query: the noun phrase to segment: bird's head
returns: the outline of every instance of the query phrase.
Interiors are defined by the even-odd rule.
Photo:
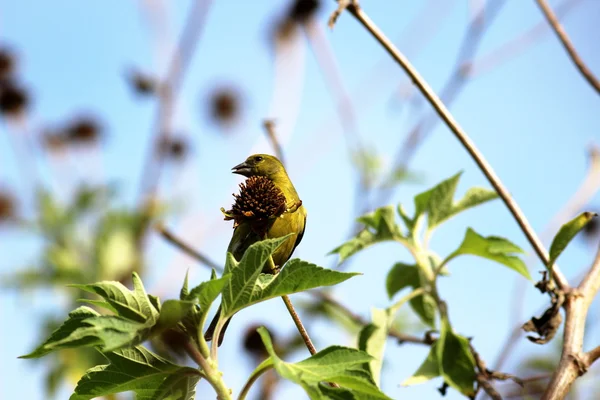
[[[264,176],[268,178],[272,178],[277,175],[285,171],[284,167],[280,161],[274,156],[266,154],[255,154],[248,157],[243,163],[239,164],[232,168],[233,173],[239,174],[247,177],[256,176]]]

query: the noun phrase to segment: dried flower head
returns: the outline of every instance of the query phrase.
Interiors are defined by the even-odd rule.
[[[189,145],[186,140],[182,137],[171,137],[167,138],[163,138],[160,143],[159,148],[160,155],[169,160],[176,161],[183,161],[189,152]]]
[[[65,137],[66,141],[72,144],[94,144],[100,139],[101,129],[100,125],[95,118],[88,116],[81,116],[72,120],[65,128]]]
[[[283,193],[275,185],[270,179],[262,176],[253,176],[248,178],[245,182],[240,184],[240,192],[238,195],[234,194],[235,201],[230,211],[226,211],[222,210],[225,216],[225,220],[234,220],[234,228],[243,222],[249,222],[251,227],[260,237],[264,237],[274,218],[278,217],[284,213],[286,209],[286,199]]]
[[[135,93],[141,96],[147,96],[155,94],[157,90],[158,85],[155,79],[151,76],[137,70],[132,70],[127,73],[127,78],[129,83],[131,87]]]
[[[0,224],[12,221],[16,215],[16,206],[15,201],[13,195],[9,192],[4,190],[0,192]]]
[[[257,330],[261,325],[250,325],[246,330],[244,336],[244,340],[243,344],[244,348],[250,355],[262,358],[268,357],[268,354],[260,336]],[[272,331],[265,327],[269,333],[271,337],[272,342],[276,345],[276,339]]]
[[[41,138],[42,146],[47,150],[51,152],[58,152],[64,149],[67,144],[67,140],[66,135],[62,132],[49,129],[44,131],[43,132]]]
[[[320,1],[316,0],[294,0],[289,11],[288,18],[295,21],[299,23],[305,23],[316,13],[320,6]]]
[[[29,102],[29,96],[24,88],[9,78],[0,82],[0,113],[7,117],[17,117],[24,112]]]
[[[0,49],[0,79],[4,80],[9,78],[14,72],[15,68],[15,64],[16,64],[14,55],[12,51],[5,47]]]
[[[234,123],[240,115],[240,96],[239,91],[231,87],[222,87],[213,91],[209,98],[210,116],[217,123],[222,125]]]

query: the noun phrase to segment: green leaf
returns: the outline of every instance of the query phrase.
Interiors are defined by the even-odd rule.
[[[183,285],[180,291],[180,300],[185,300],[187,299],[189,294],[188,281],[189,270],[187,270],[185,276]]]
[[[570,242],[576,235],[580,231],[598,214],[591,212],[583,212],[583,213],[562,226],[554,238],[550,248],[550,254],[549,267],[551,267]]]
[[[326,384],[320,383],[318,386],[319,395],[325,400],[359,400],[351,391],[343,388],[335,388],[330,386]],[[364,399],[364,396],[359,399]]]
[[[388,273],[386,280],[386,287],[388,295],[390,299],[398,292],[407,287],[417,288],[421,286],[420,284],[419,269],[414,265],[410,265],[399,262],[394,265]]]
[[[435,327],[436,323],[436,317],[437,305],[434,298],[429,294],[425,293],[417,297],[411,299],[409,303],[411,307],[419,317],[423,323],[431,327]]]
[[[181,321],[185,317],[195,304],[194,302],[181,300],[175,300],[171,299],[164,302],[162,305],[159,317],[152,331],[153,335],[155,335],[165,330],[173,327]]]
[[[280,359],[275,352],[269,335],[265,327],[260,327],[258,331],[278,373],[284,378],[301,385],[312,399],[322,399],[319,382],[332,382],[337,383],[344,388],[351,389],[356,398],[391,399],[380,391],[376,385],[366,364],[373,358],[365,352],[351,348],[339,346],[331,346],[298,363],[288,363]],[[319,394],[318,398],[315,394]]]
[[[201,376],[196,369],[176,365],[140,346],[132,348],[119,350],[105,355],[111,364],[98,366],[88,370],[78,383],[69,400],[87,400],[120,392],[133,391],[136,395],[136,400],[157,400],[161,399],[178,400],[193,400],[195,395],[195,387]]]
[[[110,309],[114,309],[118,315],[101,315],[88,307],[81,307],[70,313],[68,318],[46,341],[30,354],[24,357],[40,357],[52,351],[66,348],[95,346],[105,352],[117,350],[123,347],[137,345],[153,335],[179,322],[193,306],[193,302],[174,300],[167,301],[162,308],[157,297],[146,294],[139,276],[134,273],[133,278],[134,291],[130,291],[118,282],[104,282],[88,285],[73,285],[77,287],[101,295],[105,301],[91,301],[91,303]],[[154,325],[160,320],[158,327]]]
[[[401,383],[401,385],[405,386],[409,386],[423,383],[436,377],[440,376],[440,371],[437,353],[438,342],[436,341],[431,347],[427,357],[418,369],[412,376]]]
[[[388,295],[391,299],[398,292],[407,287],[411,287],[414,289],[422,288],[424,284],[422,282],[418,267],[415,265],[410,265],[402,263],[396,263],[389,272],[386,279],[386,287]],[[411,299],[410,302],[411,307],[423,322],[429,326],[434,327],[437,307],[435,300],[428,293],[422,295]]]
[[[132,278],[134,289],[132,292],[119,282],[113,281],[105,281],[93,284],[79,285],[69,285],[88,292],[97,294],[104,298],[113,308],[117,310],[119,316],[142,323],[149,321],[154,322],[158,317],[158,311],[151,303],[140,279],[137,273],[134,272]]]
[[[339,263],[341,263],[346,259],[363,249],[376,243],[393,240],[405,240],[401,232],[400,228],[395,221],[394,207],[390,206],[386,206],[375,210],[376,211],[363,215],[356,220],[365,225],[365,228],[361,231],[353,238],[334,249],[329,254],[339,253]]]
[[[372,322],[364,327],[359,334],[358,343],[358,349],[364,351],[373,357],[369,364],[369,369],[376,384],[380,387],[380,375],[383,361],[385,346],[392,321],[390,314],[387,310],[373,308],[371,312],[372,316]]]
[[[482,257],[502,264],[514,270],[529,280],[532,279],[525,264],[519,256],[513,254],[523,254],[525,252],[520,248],[506,239],[499,237],[492,236],[484,237],[478,234],[469,227],[462,242],[458,249],[448,256],[444,262],[444,265],[456,256],[467,254]]]
[[[232,274],[227,274],[219,278],[214,278],[209,281],[203,282],[191,290],[186,298],[188,300],[197,299],[202,312],[207,312],[211,305],[221,292],[227,283],[231,280]]]
[[[32,352],[26,355],[21,356],[18,358],[39,358],[55,350],[54,343],[60,343],[71,335],[74,331],[83,326],[83,321],[101,315],[89,307],[83,306],[70,312],[67,320],[58,328],[54,331],[46,341]],[[100,343],[99,342],[98,338],[92,337],[82,337],[78,343],[81,346],[89,346]]]
[[[494,199],[498,197],[497,192],[481,188],[472,188],[468,190],[463,198],[455,204],[453,200],[458,182],[462,173],[459,173],[440,183],[434,187],[416,196],[414,200],[415,204],[415,214],[414,221],[426,212],[428,216],[428,226],[429,230],[437,226],[448,219],[465,210]]]
[[[245,262],[243,257],[238,266],[232,269],[232,277],[226,284],[223,290],[223,310],[225,317],[231,316],[238,311],[253,304],[277,297],[325,286],[331,286],[342,282],[352,277],[361,274],[355,273],[347,273],[326,269],[298,259],[290,260],[277,275],[267,274],[255,274],[253,265]],[[255,277],[252,281],[249,277]]]
[[[475,361],[471,352],[468,339],[454,333],[448,321],[446,319],[442,324],[437,352],[438,360],[441,360],[440,370],[445,381],[452,387],[469,397],[474,395],[474,384],[476,380]]]

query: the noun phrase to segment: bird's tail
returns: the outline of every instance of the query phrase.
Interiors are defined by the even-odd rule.
[[[220,305],[217,311],[208,328],[204,334],[204,338],[207,342],[213,340],[214,333],[222,310]],[[218,346],[222,346],[221,345],[224,339],[225,332],[232,318],[229,318],[224,324],[219,336],[218,341]]]

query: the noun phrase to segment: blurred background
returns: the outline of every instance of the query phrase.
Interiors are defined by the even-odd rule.
[[[326,19],[337,6],[336,1],[299,0],[247,2],[198,0],[76,1],[1,0],[0,5],[0,313],[3,327],[0,348],[0,399],[66,399],[84,370],[102,361],[94,351],[63,351],[36,361],[16,359],[34,348],[74,307],[76,296],[65,284],[109,279],[127,282],[132,270],[140,271],[148,292],[165,299],[177,297],[187,269],[192,286],[209,278],[210,270],[171,245],[153,227],[158,220],[217,265],[222,265],[233,226],[218,209],[230,206],[241,179],[230,169],[255,152],[275,153],[279,145],[290,175],[308,212],[306,233],[294,256],[335,269],[338,257],[327,254],[356,232],[355,217],[382,205],[402,203],[412,213],[414,195],[463,170],[458,196],[472,186],[490,186],[468,155],[391,58],[348,13],[343,13],[332,31]],[[547,244],[561,224],[582,210],[600,210],[598,163],[593,147],[600,144],[600,96],[580,75],[533,0],[431,0],[383,2],[362,0],[363,8],[434,88],[485,155]],[[489,367],[530,379],[526,389],[535,398],[559,359],[561,332],[547,345],[532,344],[517,327],[547,307],[547,298],[509,269],[481,259],[466,257],[449,265],[451,275],[439,283],[456,331],[470,338]],[[232,322],[220,354],[225,381],[237,394],[262,355],[251,332],[260,324],[271,330],[286,361],[300,360],[308,356],[282,303],[273,300],[240,312]],[[410,260],[408,252],[394,244],[380,244],[362,252],[338,268],[363,274],[333,288],[330,296],[367,321],[372,307],[384,308],[392,303],[385,293],[385,276],[395,261]],[[456,249],[469,225],[481,234],[504,236],[527,250],[526,261],[535,280],[542,266],[500,200],[463,213],[440,228],[430,247],[443,256]],[[382,378],[383,389],[391,398],[438,399],[441,379],[408,388],[399,385],[417,369],[429,351],[426,346],[389,340]],[[599,76],[600,1],[593,0],[556,0],[550,2],[587,66]],[[318,349],[334,344],[355,345],[358,328],[337,307],[305,294],[292,296]],[[594,257],[600,237],[594,224],[561,255],[560,265],[569,279],[578,279]],[[267,375],[251,394],[255,399],[304,399],[301,388]],[[598,364],[576,383],[571,399],[597,399]],[[426,329],[409,308],[401,310],[396,326],[403,332],[421,337]],[[587,348],[598,345],[598,300],[590,312]],[[152,349],[182,362],[190,362],[170,347],[170,337],[154,340]],[[494,384],[506,399],[524,394],[514,383]],[[212,388],[201,381],[196,398],[213,398]],[[273,120],[271,136],[262,124]],[[447,399],[461,398],[449,389]]]

